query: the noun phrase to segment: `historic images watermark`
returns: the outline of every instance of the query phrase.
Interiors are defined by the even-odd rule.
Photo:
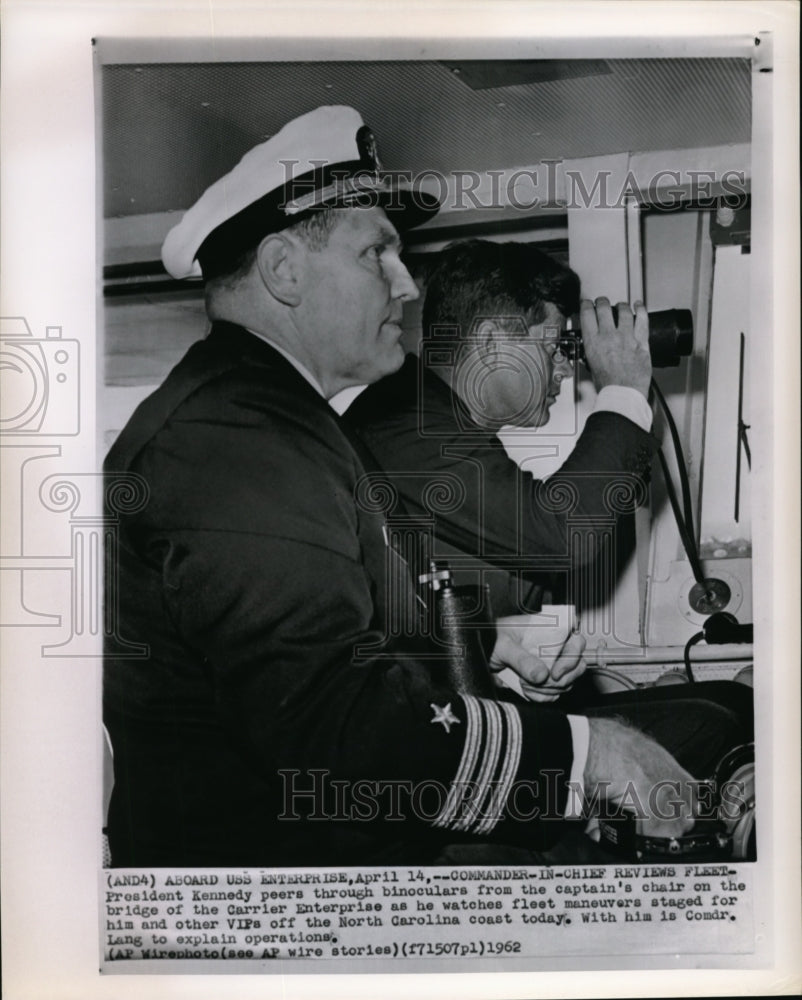
[[[735,777],[717,784],[702,780],[661,780],[645,789],[630,780],[615,785],[610,781],[599,781],[589,787],[571,780],[563,785],[563,772],[544,769],[536,779],[514,780],[507,795],[499,782],[412,780],[335,779],[327,769],[278,769],[282,785],[282,809],[277,819],[287,822],[314,821],[371,822],[378,820],[401,823],[410,820],[435,824],[456,799],[467,826],[481,820],[500,821],[503,817],[518,822],[563,820],[565,796],[574,800],[574,814],[599,819],[617,819],[628,817],[644,821],[665,821],[738,818],[748,803],[748,783]]]
[[[447,174],[432,168],[420,171],[400,170],[368,171],[353,173],[321,159],[302,164],[306,170],[299,176],[293,175],[300,161],[288,159],[280,161],[285,171],[285,199],[279,206],[289,215],[297,214],[321,204],[321,192],[315,188],[319,171],[326,171],[330,184],[323,194],[326,202],[343,201],[365,207],[382,206],[397,210],[410,196],[417,207],[426,207],[434,196],[441,203],[441,212],[472,210],[514,209],[520,211],[580,209],[621,209],[632,201],[664,211],[673,211],[690,202],[700,209],[716,208],[723,204],[732,209],[744,208],[748,201],[748,185],[745,170],[662,169],[644,178],[630,169],[622,176],[610,170],[599,169],[589,177],[580,170],[562,166],[563,160],[545,159],[535,166],[506,170],[453,170]]]

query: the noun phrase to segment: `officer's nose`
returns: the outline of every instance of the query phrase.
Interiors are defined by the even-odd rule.
[[[391,283],[391,294],[393,299],[399,299],[403,302],[409,302],[418,299],[420,295],[418,288],[415,282],[407,268],[399,258],[394,264],[390,275]]]

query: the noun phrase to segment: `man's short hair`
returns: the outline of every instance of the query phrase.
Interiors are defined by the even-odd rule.
[[[521,318],[527,326],[543,322],[547,316],[546,303],[553,303],[566,318],[579,311],[580,281],[574,272],[530,243],[516,242],[499,243],[482,240],[469,240],[451,244],[442,251],[428,277],[422,316],[424,336],[431,336],[437,327],[456,327],[459,338],[468,338],[482,319],[496,319],[505,329],[522,331]]]
[[[318,251],[324,249],[331,233],[342,216],[342,212],[348,210],[340,208],[329,208],[311,212],[299,221],[288,227],[283,231],[295,233],[311,251]],[[207,265],[203,275],[208,292],[210,286],[232,288],[251,271],[261,241],[244,251],[224,267],[220,266],[214,269]]]

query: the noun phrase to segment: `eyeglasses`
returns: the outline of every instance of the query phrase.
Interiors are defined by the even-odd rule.
[[[572,316],[567,319],[565,328],[561,333],[559,340],[559,349],[572,364],[584,360],[584,352],[580,324],[578,316]]]
[[[554,365],[572,364],[576,358],[578,335],[572,331],[569,320],[566,330],[556,325],[537,329],[537,333],[530,327],[528,333],[530,342],[538,343],[549,353],[549,357]]]
[[[564,364],[572,364],[573,360],[560,344],[558,344],[551,356],[551,360],[555,365]]]
[[[546,339],[542,337],[536,337],[532,338],[533,341],[542,345],[549,354],[550,359],[554,365],[564,364],[573,362],[574,358],[572,349],[575,345],[576,338],[570,334],[566,335],[563,331],[558,339]]]

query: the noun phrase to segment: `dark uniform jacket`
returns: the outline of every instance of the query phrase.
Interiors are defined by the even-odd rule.
[[[555,587],[564,600],[602,603],[614,579],[602,579],[595,564],[603,552],[608,565],[616,552],[621,566],[633,538],[631,514],[643,499],[657,440],[624,416],[603,410],[590,414],[572,452],[560,469],[546,480],[539,480],[512,461],[497,435],[476,425],[461,400],[440,377],[427,369],[414,355],[408,355],[402,369],[363,390],[344,415],[375,457],[402,498],[409,513],[431,521],[436,553],[449,558],[453,569],[474,570],[474,578],[490,584],[497,615],[539,610],[542,587]]]
[[[409,863],[434,859],[443,843],[475,838],[533,848],[558,837],[563,823],[542,818],[562,812],[573,753],[566,716],[539,706],[456,696],[424,655],[421,637],[397,627],[399,603],[416,606],[407,569],[387,544],[384,519],[363,489],[365,470],[339,418],[297,371],[273,348],[235,325],[218,322],[205,340],[194,345],[157,391],[139,406],[107,457],[106,472],[140,475],[150,491],[147,505],[121,520],[118,558],[107,567],[107,612],[120,608],[115,631],[125,642],[146,644],[147,656],[128,656],[110,639],[104,674],[104,718],[113,743],[115,782],[108,822],[113,864],[159,866]]]

